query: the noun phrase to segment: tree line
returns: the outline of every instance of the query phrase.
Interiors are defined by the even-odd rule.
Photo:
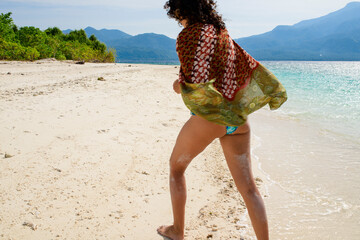
[[[12,13],[10,12],[5,14],[1,13],[0,18],[0,60],[30,60],[30,61],[47,58],[55,58],[58,60],[77,60],[99,62],[115,62],[115,50],[112,49],[108,50],[105,44],[101,43],[93,34],[88,38],[84,29],[71,31],[69,34],[64,34],[58,27],[49,28],[44,31],[32,26],[28,26],[19,28],[15,25],[11,17]]]

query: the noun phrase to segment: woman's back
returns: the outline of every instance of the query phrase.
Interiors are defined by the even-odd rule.
[[[177,41],[177,52],[181,63],[180,82],[197,83],[205,83],[213,79],[215,80],[214,85],[219,92],[227,99],[232,100],[238,90],[245,87],[248,83],[252,72],[258,65],[257,61],[248,54],[235,42],[231,38],[226,29],[221,29],[217,30],[212,24],[207,24],[197,23],[185,28],[179,35]]]

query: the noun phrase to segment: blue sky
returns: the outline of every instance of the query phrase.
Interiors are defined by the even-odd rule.
[[[176,22],[171,19],[167,18],[166,13],[163,7],[165,0],[50,0],[0,0],[0,13],[11,12],[16,25],[21,26],[35,26],[41,29],[56,26],[62,29],[78,29],[91,26],[97,29],[107,28],[108,29],[118,29],[132,35],[151,32],[162,34],[175,38],[181,29]],[[278,25],[291,25],[303,20],[319,17],[342,8],[348,3],[353,1],[345,0],[255,0],[251,1],[239,0],[218,0],[218,9],[225,19],[229,31],[233,38],[243,37],[262,33],[271,30]]]

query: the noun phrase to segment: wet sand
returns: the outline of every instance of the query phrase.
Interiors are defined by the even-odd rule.
[[[168,160],[179,130],[190,116],[179,95],[172,92],[172,83],[177,77],[178,67],[172,66],[121,64],[93,64],[77,65],[72,62],[62,62],[46,60],[35,62],[0,62],[0,239],[164,239],[155,232],[158,226],[171,223],[172,218],[168,179]],[[301,140],[306,128],[298,121],[265,109],[257,112],[249,118],[252,129],[253,168],[258,185],[266,203],[272,239],[320,239],[321,233],[313,238],[302,238],[301,234],[315,226],[323,226],[312,220],[306,219],[297,227],[300,217],[287,218],[294,213],[299,214],[310,205],[320,200],[284,194],[289,190],[304,191],[299,186],[308,186],[313,173],[307,175],[309,163],[301,161],[302,153],[319,155]],[[186,212],[186,239],[255,239],[242,198],[236,190],[228,170],[218,141],[214,141],[205,151],[192,162],[187,171],[188,197]],[[344,215],[355,212],[359,205],[358,200],[345,200],[348,205],[338,211]],[[325,141],[318,132],[311,143],[321,150]],[[289,158],[297,155],[298,164],[289,169]],[[293,185],[287,185],[298,170],[299,172]],[[332,210],[333,203],[341,205],[340,200],[327,202]],[[355,156],[356,146],[349,152],[348,156]],[[352,230],[351,236],[359,236],[357,230]],[[281,197],[288,204],[282,205],[278,201]],[[352,214],[351,221],[358,220],[357,215]],[[287,211],[279,211],[283,205]]]
[[[159,225],[171,223],[172,217],[168,181],[168,160],[178,132],[189,116],[189,112],[183,104],[180,96],[172,92],[172,81],[177,77],[178,67],[166,66],[117,64],[93,64],[77,65],[71,62],[60,62],[47,60],[32,63],[10,62],[0,62],[0,115],[0,239],[162,239],[155,231]],[[240,195],[236,192],[217,140],[208,149],[194,160],[187,173],[188,186],[187,233],[188,239],[227,239],[240,237],[238,229],[245,227],[237,220],[246,209]]]

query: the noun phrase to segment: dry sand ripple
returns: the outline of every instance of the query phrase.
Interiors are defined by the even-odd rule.
[[[172,66],[113,64],[93,64],[77,65],[72,62],[41,61],[37,62],[0,62],[0,197],[0,239],[162,239],[156,232],[157,226],[171,222],[171,206],[168,185],[168,160],[178,132],[189,115],[180,97],[172,92],[172,82],[177,76],[178,69]],[[194,160],[187,173],[189,192],[187,211],[187,239],[240,239],[242,226],[239,217],[246,212],[244,204],[234,185],[226,166],[219,144],[216,140],[206,151]]]

